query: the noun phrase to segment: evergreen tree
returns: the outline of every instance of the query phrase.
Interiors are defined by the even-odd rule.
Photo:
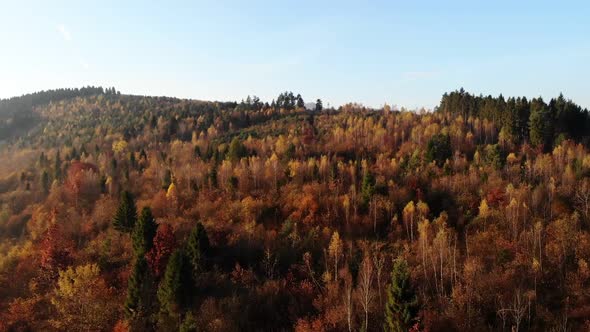
[[[62,175],[62,171],[61,166],[62,163],[60,155],[60,151],[58,150],[56,154],[56,155],[54,163],[54,179],[58,181],[61,180]]]
[[[493,144],[495,145],[490,145],[486,146],[485,151],[486,162],[492,166],[496,169],[502,169],[505,158],[503,158],[502,153],[498,144]]]
[[[242,143],[238,137],[234,137],[231,142],[228,150],[227,157],[230,161],[235,162],[239,161],[240,159],[246,155],[246,150]]]
[[[303,99],[301,95],[299,93],[296,98],[297,98],[297,102],[296,104],[297,108],[304,108],[305,106],[304,100]]]
[[[438,134],[433,136],[429,141],[427,146],[426,157],[429,162],[434,161],[439,167],[443,165],[447,159],[449,159],[452,155],[452,149],[449,135],[442,134]]]
[[[315,109],[317,111],[322,111],[323,107],[323,105],[321,99],[317,99]]]
[[[179,328],[179,332],[195,332],[199,331],[197,322],[192,312],[188,312],[190,313],[187,313],[182,323]]]
[[[148,207],[144,207],[138,220],[135,224],[132,235],[133,244],[134,252],[136,257],[142,257],[152,248],[153,244],[153,239],[156,233],[158,227],[155,221],[150,208]]]
[[[391,276],[391,283],[386,289],[387,298],[384,329],[385,331],[400,332],[408,331],[412,325],[415,319],[419,309],[416,295],[410,283],[410,276],[406,261],[400,258],[395,260]]]
[[[129,317],[135,317],[144,308],[146,304],[142,302],[142,294],[145,287],[147,276],[149,272],[146,260],[142,257],[138,257],[133,266],[132,272],[129,278],[127,293],[127,297],[124,306],[126,315]]]
[[[365,208],[367,207],[370,200],[375,192],[375,181],[374,177],[370,171],[366,171],[363,177],[361,191],[362,207]]]
[[[121,232],[130,233],[133,229],[137,219],[137,213],[135,203],[133,198],[131,194],[127,191],[123,191],[121,195],[121,199],[113,221],[113,225],[115,229]]]
[[[531,101],[531,110],[529,120],[529,135],[531,144],[535,146],[541,146],[547,149],[551,148],[553,135],[553,124],[554,118],[546,104],[540,98]]]
[[[48,172],[44,170],[41,177],[41,186],[43,190],[43,191],[46,195],[49,191],[50,187],[50,183],[49,176]]]
[[[186,254],[190,265],[193,281],[196,281],[199,273],[203,267],[206,255],[210,252],[210,246],[207,234],[205,229],[202,224],[203,223],[198,222],[189,235],[186,247]]]
[[[129,162],[132,168],[136,168],[137,166],[136,158],[135,157],[135,153],[133,152],[130,153]]]
[[[183,252],[177,249],[171,256],[168,262],[164,276],[157,293],[161,311],[168,314],[173,315],[179,314],[186,305],[188,297],[191,293],[192,287],[190,280],[190,276],[191,274],[188,268],[187,260]]]

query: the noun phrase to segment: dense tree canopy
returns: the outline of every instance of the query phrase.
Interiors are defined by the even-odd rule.
[[[359,331],[401,330],[406,331],[587,330],[590,325],[590,156],[588,149],[588,112],[562,96],[550,100],[475,96],[462,90],[445,94],[436,111],[365,107],[351,102],[336,109],[304,102],[303,96],[287,91],[269,103],[251,95],[240,102],[215,102],[118,94],[114,89],[87,88],[39,93],[0,102],[0,125],[11,125],[20,105],[25,105],[31,121],[9,134],[0,149],[0,294],[0,331],[94,330],[137,331]]]

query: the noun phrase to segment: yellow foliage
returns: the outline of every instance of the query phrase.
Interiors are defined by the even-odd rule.
[[[340,238],[339,234],[337,231],[333,233],[330,243],[329,248],[329,252],[330,256],[335,257],[339,255],[341,251],[342,246],[342,242]]]
[[[507,157],[506,159],[509,164],[514,164],[518,160],[516,156],[512,151]]]
[[[412,215],[415,211],[415,205],[413,201],[411,201],[404,207],[403,212],[403,213],[406,217],[406,215]]]
[[[88,264],[86,265],[79,266],[74,269],[71,267],[64,271],[59,271],[59,278],[57,283],[56,296],[65,297],[73,297],[76,293],[85,289],[91,286],[94,279],[98,277],[100,272],[98,266],[95,264]]]
[[[420,200],[416,205],[416,207],[421,216],[424,218],[428,215],[429,211],[429,207],[428,207],[427,203],[424,202]]]
[[[50,324],[58,330],[80,331],[99,330],[104,330],[111,327],[114,322],[115,315],[113,313],[117,305],[115,300],[110,298],[111,292],[107,287],[105,282],[100,276],[100,272],[97,264],[86,264],[74,268],[70,267],[66,270],[60,271],[58,281],[50,300],[52,305],[55,307],[57,314],[56,318],[51,320]]]
[[[479,209],[479,216],[484,218],[489,216],[490,213],[490,209],[487,203],[486,199],[483,199],[480,204]]]
[[[115,153],[121,153],[127,149],[128,144],[127,142],[123,140],[118,140],[120,141],[113,142],[112,148]]]
[[[167,190],[166,196],[168,199],[175,198],[177,193],[176,192],[176,187],[174,183],[172,182],[169,186]]]
[[[6,270],[17,262],[20,261],[23,256],[26,256],[31,254],[33,248],[31,240],[23,243],[24,244],[15,245],[7,241],[0,246],[0,274],[6,272]]]

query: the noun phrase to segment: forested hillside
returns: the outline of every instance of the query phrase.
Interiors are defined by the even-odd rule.
[[[438,108],[431,112],[366,108],[354,103],[324,110],[320,99],[313,101],[314,109],[306,109],[303,97],[288,91],[269,102],[251,96],[240,102],[216,102],[124,95],[111,88],[87,88],[43,92],[0,101],[0,167],[0,331],[556,331],[574,331],[590,329],[590,118],[587,111],[561,95],[547,102],[538,99],[474,96],[461,89],[444,95]]]

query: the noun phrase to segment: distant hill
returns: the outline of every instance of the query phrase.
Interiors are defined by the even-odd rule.
[[[39,119],[37,115],[33,112],[33,107],[71,98],[102,94],[120,94],[113,88],[107,88],[106,90],[101,87],[82,87],[84,88],[50,90],[37,92],[7,99],[0,100],[0,140],[9,138],[19,133],[21,133],[35,126]]]

